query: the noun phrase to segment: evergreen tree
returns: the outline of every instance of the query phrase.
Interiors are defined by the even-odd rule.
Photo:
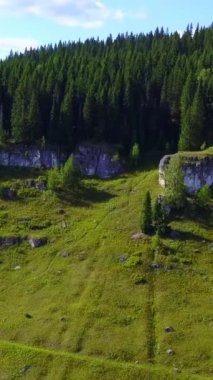
[[[70,192],[74,192],[78,190],[80,185],[80,181],[81,175],[80,169],[73,155],[66,161],[66,162],[64,166],[61,171],[61,186],[64,191]]]
[[[153,211],[153,221],[156,231],[156,233],[160,236],[166,235],[165,234],[166,232],[168,227],[167,224],[167,219],[166,215],[165,206],[160,199],[157,198],[155,201]]]
[[[0,109],[0,145],[5,143],[7,138],[6,132],[4,128],[3,113],[3,107],[1,104]]]
[[[141,213],[141,224],[140,222],[142,232],[147,234],[151,232],[152,228],[152,215],[151,198],[150,193],[148,190],[145,195]]]
[[[178,154],[171,158],[169,165],[166,171],[165,177],[166,181],[166,188],[165,192],[166,200],[169,204],[170,205],[175,207],[176,208],[180,208],[185,205],[186,199],[186,188],[184,184],[183,162],[182,157]]]

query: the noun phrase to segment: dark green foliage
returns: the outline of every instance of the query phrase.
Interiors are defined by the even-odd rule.
[[[60,188],[61,182],[61,173],[59,168],[55,167],[48,171],[47,182],[47,188],[52,191],[56,191]]]
[[[197,202],[201,207],[206,206],[212,197],[212,191],[211,187],[206,184],[196,193],[196,200]]]
[[[78,190],[80,184],[81,172],[79,167],[73,155],[67,160],[67,161],[64,166],[61,170],[61,187],[64,191],[71,192]]]
[[[151,198],[150,193],[151,192],[147,191],[144,199],[141,214],[141,224],[140,222],[141,230],[142,232],[148,234],[152,231],[152,215]]]
[[[73,155],[66,161],[66,162],[62,168],[60,168],[56,167],[48,171],[48,175],[47,184],[48,189],[54,191],[62,190],[69,193],[75,192],[79,189],[81,176],[81,172],[79,167]]]
[[[91,38],[82,43],[69,42],[27,51],[23,54],[12,54],[5,60],[0,62],[0,110],[3,106],[3,130],[18,143],[32,143],[44,136],[47,143],[67,146],[72,149],[77,142],[88,138],[122,145],[128,154],[131,150],[133,142],[137,141],[142,151],[153,149],[164,149],[169,147],[173,152],[179,143],[180,150],[199,148],[205,140],[208,147],[212,142],[213,101],[212,56],[212,28],[198,28],[194,36],[188,28],[181,37],[177,32],[170,34],[157,28],[155,33],[132,35],[119,35],[113,41],[110,36],[105,42]]]
[[[178,155],[174,155],[171,159],[168,167],[166,171],[166,192],[165,190],[166,201],[170,205],[176,207],[174,208],[179,208],[183,207],[186,201],[186,189],[184,183],[183,162],[182,158]]]
[[[156,233],[160,236],[162,236],[166,234],[168,227],[167,223],[168,223],[166,214],[165,207],[164,203],[157,198],[155,201],[153,209],[153,223],[155,227],[156,231]]]
[[[137,169],[139,167],[141,160],[141,156],[139,144],[135,143],[132,147],[130,154],[130,163],[132,168]]]

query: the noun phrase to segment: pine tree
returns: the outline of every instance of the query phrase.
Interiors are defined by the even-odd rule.
[[[186,188],[184,184],[183,162],[183,161],[179,154],[177,154],[171,158],[170,162],[165,174],[166,184],[166,188],[165,192],[166,200],[169,204],[177,208],[181,208],[185,204],[186,200]]]
[[[0,109],[0,145],[3,144],[5,144],[7,136],[6,137],[6,132],[4,128],[3,113],[3,107],[1,104]]]
[[[40,113],[37,95],[35,92],[32,92],[31,98],[29,104],[28,111],[26,119],[27,137],[27,141],[28,143],[32,143],[34,142],[41,137],[41,124]]]
[[[152,228],[152,215],[151,198],[150,193],[151,192],[147,191],[145,196],[141,213],[141,230],[142,232],[147,234],[151,232]]]
[[[165,206],[162,203],[161,199],[158,199],[158,197],[155,201],[153,211],[153,221],[156,231],[156,233],[160,236],[166,235],[165,234],[166,232],[168,227],[167,226],[167,219],[165,210]]]
[[[80,169],[73,155],[66,161],[66,162],[64,166],[61,171],[61,186],[64,191],[70,192],[74,192],[78,190],[80,185],[80,181],[81,175]]]

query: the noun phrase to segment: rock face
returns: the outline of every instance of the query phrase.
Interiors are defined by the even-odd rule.
[[[119,159],[116,155],[116,151],[110,146],[106,144],[95,144],[88,142],[79,145],[74,154],[76,159],[79,164],[83,174],[88,177],[97,177],[105,179],[114,177],[123,172],[125,164],[123,160]],[[61,165],[67,160],[69,156],[68,152],[57,149],[40,149],[33,147],[14,146],[6,149],[0,149],[0,166],[28,167],[33,168],[47,168],[47,169]]]
[[[124,171],[124,161],[116,157],[116,151],[111,147],[106,144],[100,144],[84,143],[80,144],[74,154],[76,159],[79,164],[83,174],[88,177],[97,177],[105,179],[111,178],[116,176],[120,174]]]
[[[213,185],[213,155],[209,154],[210,155],[192,155],[183,157],[183,162],[184,182],[187,189],[190,194],[197,191],[201,188],[206,184],[210,186]],[[172,157],[172,155],[165,155],[161,160],[159,166],[159,184],[163,187],[165,187],[165,172],[167,168]]]
[[[59,165],[65,162],[68,157],[68,154],[59,150],[55,149],[40,149],[33,147],[26,148],[22,146],[14,146],[9,148],[0,150],[0,166],[8,166],[23,167],[40,168],[42,167],[47,168],[51,168]]]

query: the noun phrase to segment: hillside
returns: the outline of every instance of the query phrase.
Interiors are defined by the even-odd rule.
[[[0,62],[0,144],[15,142],[25,144],[32,144],[66,146],[71,150],[80,142],[88,139],[119,144],[128,155],[133,144],[138,143],[142,151],[159,150],[175,153],[177,146],[181,150],[199,150],[201,146],[210,146],[213,140],[212,128],[213,112],[212,106],[213,100],[212,50],[213,38],[213,27],[198,27],[194,30],[190,24],[181,36],[179,32],[169,33],[162,28],[146,34],[120,34],[114,39],[110,36],[104,41],[92,38],[82,42],[60,42],[54,46],[50,44],[37,49],[26,50],[24,54],[12,54],[5,60]]]
[[[109,181],[93,180],[84,180],[84,191],[79,199],[59,198],[48,191],[41,192],[26,186],[26,178],[46,174],[38,171],[1,169],[0,184],[18,189],[18,198],[11,200],[0,199],[0,236],[43,237],[49,239],[46,245],[33,249],[25,239],[20,245],[0,249],[0,379],[17,379],[23,377],[27,379],[114,380],[157,379],[210,379],[212,375],[212,311],[209,303],[212,290],[212,275],[211,268],[213,244],[211,230],[212,215],[210,207],[199,213],[194,208],[179,216],[171,223],[173,234],[162,241],[163,248],[155,251],[150,236],[137,241],[131,238],[139,229],[141,203],[146,191],[150,190],[153,200],[159,192],[157,165],[149,164],[142,171]],[[172,327],[174,331],[165,333],[165,327]]]

